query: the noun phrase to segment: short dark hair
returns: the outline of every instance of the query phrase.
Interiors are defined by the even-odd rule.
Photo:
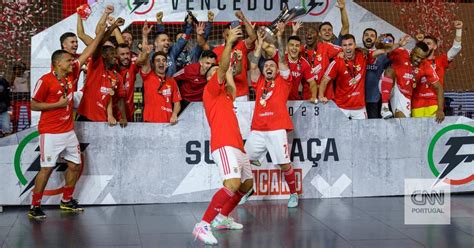
[[[62,58],[64,54],[68,54],[73,55],[71,54],[65,50],[61,49],[60,50],[56,50],[55,53],[54,51],[51,57],[51,62],[53,66],[54,66],[56,62]]]
[[[161,35],[167,35],[169,38],[169,35],[165,32],[160,32],[156,34],[153,41],[156,41],[159,37]]]
[[[438,39],[431,35],[428,35],[423,38],[425,39],[429,39],[433,41],[434,41],[434,42],[437,46],[438,42]]]
[[[72,37],[76,37],[76,34],[75,34],[71,32],[65,32],[67,33],[63,33],[60,37],[60,41],[61,49],[64,49],[63,44],[63,43],[67,38]]]
[[[117,49],[120,48],[129,48],[129,46],[125,43],[121,43],[117,45]]]
[[[278,65],[278,63],[272,58],[267,58],[263,60],[263,66],[266,62],[271,61]]]
[[[351,34],[344,34],[346,35],[342,35],[341,38],[341,42],[345,40],[347,40],[352,39],[355,43],[355,37]]]
[[[204,50],[201,54],[200,59],[207,58],[213,58],[217,59],[217,55],[211,50]]]
[[[425,42],[421,41],[420,41],[416,43],[415,47],[416,49],[416,47],[421,49],[422,51],[427,53],[428,51],[429,53],[429,48],[427,44]]]
[[[298,36],[290,36],[289,38],[288,36],[287,42],[292,41],[290,40],[294,40],[297,41],[301,43],[301,38]]]
[[[324,22],[320,24],[318,28],[318,32],[320,32],[323,26],[326,25],[331,26],[329,27],[333,28],[332,24],[329,22]]]
[[[374,31],[376,38],[378,34],[376,30],[372,28],[367,28],[363,31],[363,35],[368,31],[372,31],[373,33]]]
[[[117,37],[112,36],[107,40],[110,41],[116,48],[118,46],[118,42],[116,38]]]
[[[101,54],[104,55],[110,51],[112,51],[116,49],[112,46],[108,45],[104,45],[101,50]]]
[[[215,67],[219,67],[219,65],[218,64],[214,64],[210,66],[205,73],[205,78],[207,79],[208,78],[208,74],[211,70],[211,69]]]
[[[167,54],[162,51],[157,51],[159,52],[155,52],[152,57],[152,60],[150,61],[154,62],[156,57],[158,56],[162,56],[166,58],[167,60]]]
[[[16,63],[15,63],[12,68],[13,71],[19,70],[24,71],[26,70],[26,66],[25,63],[24,63],[20,61]]]
[[[393,34],[391,33],[387,33],[383,35],[388,36],[392,38],[395,43],[395,38]]]
[[[126,30],[122,32],[122,34],[129,33],[132,37],[133,39],[133,35],[131,31],[128,31]]]

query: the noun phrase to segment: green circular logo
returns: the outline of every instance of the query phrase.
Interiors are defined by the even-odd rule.
[[[14,158],[14,167],[16,175],[22,185],[27,185],[28,181],[23,174],[21,168],[21,156],[27,144],[39,136],[39,132],[38,131],[34,131],[34,132],[25,137],[19,144],[16,150]]]
[[[438,170],[434,161],[434,149],[437,143],[442,136],[451,131],[458,130],[463,130],[474,133],[474,127],[469,125],[461,124],[455,124],[446,127],[440,130],[433,138],[429,146],[428,153],[428,160],[429,166],[431,171],[435,177],[439,177],[440,173]],[[466,184],[474,180],[474,174],[472,174],[467,177],[462,179],[451,179],[446,177],[444,181],[452,185],[459,185]],[[461,154],[457,156],[462,156]]]

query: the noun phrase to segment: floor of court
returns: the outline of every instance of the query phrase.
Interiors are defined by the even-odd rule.
[[[288,209],[285,201],[251,201],[240,207],[231,215],[244,225],[244,229],[236,231],[216,231],[215,235],[219,242],[219,247],[334,247],[465,247],[474,248],[474,194],[465,194],[451,196],[451,225],[404,225],[404,197],[345,198],[335,199],[301,199],[299,209]],[[65,213],[52,206],[44,207],[48,218],[43,221],[30,220],[26,214],[28,207],[5,207],[0,215],[0,247],[7,247],[204,247],[201,243],[192,236],[191,232],[195,223],[200,219],[208,203],[183,203],[178,204],[123,205],[117,206],[88,206],[84,213],[78,214]]]

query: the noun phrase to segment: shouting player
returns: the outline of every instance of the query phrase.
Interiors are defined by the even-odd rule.
[[[262,73],[258,66],[258,61],[260,57],[265,36],[265,32],[259,31],[257,45],[253,56],[250,57],[251,69],[250,75],[252,84],[256,90],[256,98],[250,133],[244,148],[248,153],[250,160],[254,161],[258,161],[268,152],[274,164],[279,165],[283,173],[291,193],[288,205],[289,208],[298,207],[298,195],[296,191],[296,183],[294,171],[290,160],[287,136],[287,132],[293,130],[293,124],[287,110],[286,103],[292,88],[292,78],[287,60],[285,58],[285,48],[283,44],[282,37],[286,24],[282,22],[276,27],[278,28],[277,37],[279,49],[279,61],[278,65],[273,59],[267,59],[264,64]]]

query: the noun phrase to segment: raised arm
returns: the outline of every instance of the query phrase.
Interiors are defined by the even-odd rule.
[[[196,32],[196,36],[197,46],[203,49],[205,49],[205,47],[207,44],[207,42],[204,36],[205,32],[205,23],[201,22],[195,26]]]
[[[151,46],[148,45],[148,35],[151,31],[152,27],[148,26],[148,24],[146,20],[145,22],[142,29],[142,50],[136,62],[137,65],[141,65],[142,66],[141,70],[144,74],[150,72],[151,68],[150,62],[149,55],[152,49],[151,50]]]
[[[109,39],[112,33],[119,25],[123,25],[124,21],[124,19],[119,17],[107,30],[102,38],[99,43],[97,48],[92,55],[92,57],[94,60],[98,58],[99,55],[100,57],[101,52],[101,48],[104,43]]]
[[[77,35],[80,40],[87,46],[91,44],[93,42],[93,38],[85,33],[83,25],[83,21],[79,14],[78,16],[77,14],[77,27],[76,25],[77,31]]]
[[[249,55],[250,67],[250,76],[251,82],[257,82],[261,74],[258,64],[261,56],[263,43],[264,43],[264,39],[266,34],[264,31],[260,30],[257,33],[257,37],[258,37],[255,43],[255,49],[253,54]]]
[[[113,36],[114,36],[118,44],[124,44],[125,42],[122,35],[121,31],[119,27],[122,26],[123,26],[124,22],[119,24],[122,24],[120,25],[115,29],[113,30],[112,35]],[[115,19],[111,16],[110,15],[107,21],[109,25],[112,25],[115,21]]]
[[[81,66],[86,62],[89,57],[96,53],[97,49],[105,34],[106,25],[105,24],[101,24],[97,30],[98,32],[95,39],[92,40],[91,44],[86,47],[78,59],[80,66]]]
[[[296,21],[298,22],[293,22],[292,25],[292,36],[298,36],[298,31],[303,27],[303,23],[300,21]]]
[[[226,90],[232,97],[234,100],[236,97],[236,87],[233,74],[232,69],[230,66],[225,75],[226,81]]]
[[[114,6],[112,5],[107,5],[105,9],[103,14],[99,20],[96,26],[96,30],[95,32],[97,35],[99,28],[100,25],[104,25],[106,24],[109,17],[114,11]]]
[[[157,34],[162,33],[166,30],[164,30],[164,25],[162,20],[163,18],[163,12],[161,11],[156,14],[156,19],[157,23],[156,24],[156,29],[155,33]]]
[[[405,35],[404,37],[400,38],[400,39],[399,43],[396,43],[390,46],[384,46],[384,48],[374,50],[372,54],[373,57],[377,57],[381,55],[389,53],[393,51],[398,48],[403,47],[408,43],[410,39],[411,39],[409,35]]]
[[[340,33],[340,35],[344,35],[349,33],[350,26],[349,21],[349,20],[346,8],[346,1],[344,0],[337,0],[337,6],[340,10],[341,16],[341,21],[342,25]]]
[[[248,48],[252,48],[254,43],[257,38],[257,35],[255,31],[254,27],[249,21],[243,13],[242,11],[237,11],[235,14],[238,19],[244,23],[245,29],[248,36],[249,37],[245,39],[245,42]]]
[[[243,36],[242,31],[240,27],[235,27],[237,28],[230,28],[228,37],[227,38],[224,50],[222,53],[222,56],[219,63],[218,76],[219,82],[223,82],[224,78],[225,80],[225,75],[230,66],[230,61],[232,49],[232,44],[236,41]]]
[[[447,53],[448,59],[450,61],[452,61],[456,55],[460,52],[461,48],[462,35],[463,23],[462,21],[455,21],[454,24],[456,30],[455,33],[456,34],[455,38],[453,42],[453,46],[449,49]]]
[[[277,37],[278,48],[279,60],[279,68],[280,72],[289,70],[288,63],[285,57],[285,45],[283,41],[283,34],[287,23],[281,22],[277,24],[277,30],[278,30],[276,35]]]

